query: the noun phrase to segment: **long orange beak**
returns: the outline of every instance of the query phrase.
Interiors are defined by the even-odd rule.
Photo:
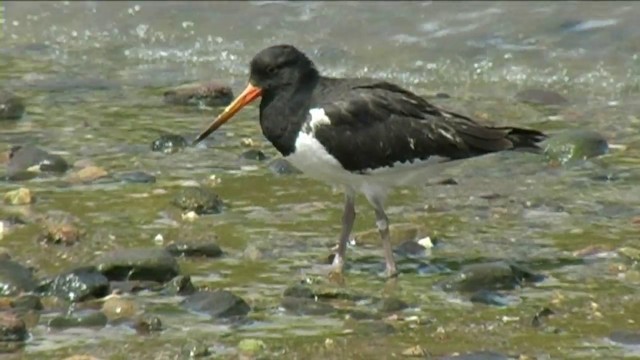
[[[244,107],[262,95],[262,90],[249,83],[243,92],[228,106],[225,109],[209,126],[208,128],[198,135],[198,137],[194,140],[194,144],[196,144],[203,140],[229,120]]]

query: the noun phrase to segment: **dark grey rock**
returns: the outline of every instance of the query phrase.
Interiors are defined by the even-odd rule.
[[[28,333],[25,322],[19,317],[19,315],[12,311],[4,311],[0,313],[0,342],[20,342],[25,341],[28,337]]]
[[[124,293],[128,293],[133,294],[143,291],[159,291],[163,289],[163,284],[159,282],[155,281],[140,281],[135,280],[131,281],[110,281],[110,288],[112,292]]]
[[[221,248],[215,243],[175,243],[168,245],[165,249],[174,256],[193,257],[199,257],[216,258],[222,256],[223,252]]]
[[[4,90],[0,90],[0,121],[5,120],[19,120],[23,115],[25,111],[25,106],[22,98],[10,92]]]
[[[553,91],[541,89],[527,89],[517,93],[515,96],[515,99],[521,102],[535,105],[548,106],[558,106],[563,105],[568,103],[568,101],[565,97],[558,93]]]
[[[276,158],[270,162],[267,166],[270,171],[277,175],[284,175],[301,174],[301,171],[292,165],[290,162],[283,158]]]
[[[32,270],[14,261],[7,259],[0,259],[0,296],[11,296],[32,291],[36,289],[37,283],[35,278],[34,278]]]
[[[263,161],[267,159],[267,156],[261,150],[255,149],[250,149],[239,155],[240,160],[259,161]]]
[[[103,328],[108,322],[108,317],[103,313],[96,310],[85,310],[70,314],[72,315],[57,316],[48,321],[48,327],[55,329],[63,329],[80,327],[85,328],[96,328],[94,327]]]
[[[11,308],[15,309],[18,311],[25,311],[32,310],[39,311],[44,308],[39,296],[32,294],[26,294],[16,298],[12,300],[10,304]]]
[[[191,281],[190,276],[185,276],[181,275],[174,278],[170,281],[166,283],[161,292],[166,295],[182,295],[180,296],[190,295],[196,292],[197,290]]]
[[[285,289],[283,293],[283,297],[303,298],[312,299],[315,297],[313,290],[307,286],[300,284],[295,284]]]
[[[173,204],[186,211],[193,211],[199,215],[206,214],[215,214],[221,212],[224,204],[218,195],[214,191],[204,187],[187,187],[180,190],[174,199]]]
[[[134,248],[118,250],[103,255],[95,261],[97,269],[111,281],[118,281],[133,280],[165,282],[170,280],[179,274],[180,269],[176,260],[170,253],[163,249],[155,248]]]
[[[29,179],[37,176],[38,172],[55,173],[65,173],[69,168],[69,164],[60,156],[49,153],[35,146],[29,145],[23,146],[14,146],[11,150],[7,167],[6,175],[9,180],[18,180]]]
[[[78,302],[105,297],[110,293],[110,287],[109,280],[100,272],[94,267],[80,268],[61,274],[41,285],[41,291],[47,294],[56,296],[69,301]]]
[[[216,290],[214,291],[205,291],[197,292],[189,296],[182,301],[182,305],[187,309],[191,311],[208,314],[213,318],[233,318],[246,316],[250,312],[251,308],[243,299],[228,291],[224,290]]]
[[[427,253],[427,248],[414,240],[407,240],[402,243],[395,248],[394,253],[398,255],[407,257],[418,258],[426,257]]]
[[[183,136],[175,134],[163,134],[157,139],[152,142],[151,146],[151,150],[155,152],[161,152],[167,154],[171,153],[175,153],[182,150],[188,146],[188,142]]]
[[[537,282],[543,280],[544,276],[535,273],[521,266],[500,261],[486,263],[472,264],[463,267],[458,274],[454,275],[451,279],[447,279],[442,285],[445,290],[456,291],[467,293],[474,293],[489,290],[493,291],[506,290],[511,290],[528,282]]]
[[[132,171],[130,172],[123,172],[114,174],[115,179],[122,182],[131,183],[156,183],[156,177],[150,174],[140,171]]]
[[[205,106],[214,107],[225,106],[229,104],[233,101],[234,95],[232,89],[227,85],[214,81],[200,82],[181,85],[172,89],[165,91],[163,95],[163,99],[166,104],[186,106]]]

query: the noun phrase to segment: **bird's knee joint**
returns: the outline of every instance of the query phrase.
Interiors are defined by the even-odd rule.
[[[388,229],[388,220],[384,219],[378,219],[380,220],[376,220],[376,225],[379,231],[380,230],[384,230]]]

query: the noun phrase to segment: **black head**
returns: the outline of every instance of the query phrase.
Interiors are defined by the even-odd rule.
[[[250,83],[264,91],[271,91],[285,86],[292,85],[309,78],[311,76],[317,76],[317,71],[312,61],[303,53],[291,45],[275,45],[262,50],[250,61]]]

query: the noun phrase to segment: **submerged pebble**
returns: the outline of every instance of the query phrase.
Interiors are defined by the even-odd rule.
[[[223,253],[221,248],[217,244],[213,243],[204,243],[200,244],[194,243],[174,243],[169,245],[165,248],[168,252],[175,256],[192,257],[202,257],[213,258],[220,257]]]
[[[181,302],[182,306],[191,311],[208,314],[213,318],[235,318],[245,316],[252,310],[245,300],[229,291],[223,290],[216,290],[214,291],[201,291],[190,295]]]
[[[155,152],[159,152],[167,154],[175,153],[182,150],[188,146],[188,142],[183,136],[175,134],[163,134],[157,139],[152,142],[151,146],[151,150]]]
[[[533,89],[526,89],[519,92],[515,95],[515,99],[521,102],[535,105],[548,106],[557,106],[567,104],[568,100],[560,94],[554,91],[549,90],[539,89],[531,88]]]
[[[174,198],[173,204],[186,211],[194,211],[197,215],[208,214],[214,214],[222,212],[223,203],[217,193],[208,188],[199,186],[197,187],[189,187],[182,188]]]
[[[22,98],[8,91],[4,90],[0,90],[0,121],[5,120],[19,120],[23,115],[25,111],[25,106]]]
[[[270,162],[267,166],[269,170],[273,173],[277,175],[284,175],[301,174],[301,171],[292,165],[290,162],[283,158],[276,158]]]
[[[0,296],[11,296],[20,294],[30,292],[36,289],[37,283],[32,270],[10,259],[0,259]]]
[[[114,174],[114,178],[120,181],[128,183],[156,183],[156,177],[152,175],[145,172],[139,171],[131,171],[129,172],[123,172]]]
[[[609,149],[607,140],[599,133],[594,131],[581,129],[568,130],[558,134],[555,134],[545,141],[544,147],[544,155],[551,161],[555,161],[564,164],[571,162],[585,160],[606,154]]]
[[[48,327],[55,329],[63,329],[80,327],[83,328],[92,328],[96,327],[100,328],[104,327],[108,323],[108,319],[106,315],[100,311],[94,310],[83,310],[67,315],[60,315],[53,318],[48,322]]]
[[[234,97],[232,89],[228,85],[215,81],[210,81],[206,82],[198,82],[181,85],[168,90],[163,93],[163,99],[166,104],[186,106],[205,106],[214,107],[225,106],[231,103]]]

